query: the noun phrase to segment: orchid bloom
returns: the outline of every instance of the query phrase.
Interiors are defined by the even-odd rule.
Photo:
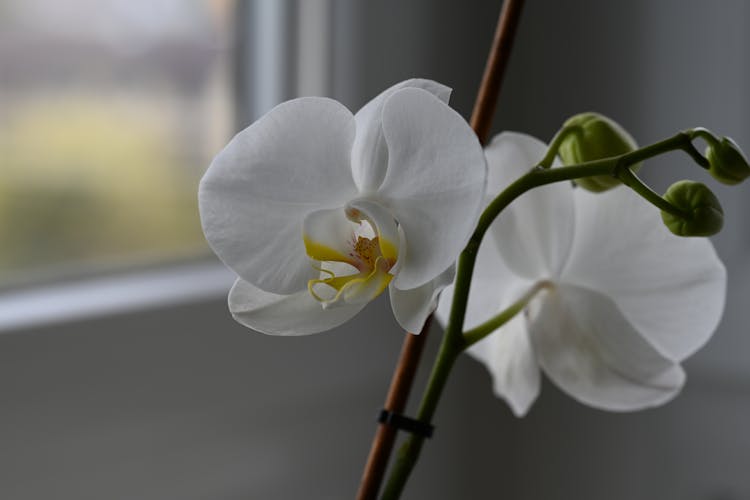
[[[435,306],[438,292],[453,279],[453,264],[471,234],[483,203],[487,165],[478,139],[460,115],[447,106],[450,89],[434,81],[414,79],[392,86],[363,107],[356,115],[334,100],[317,97],[299,98],[280,104],[239,134],[218,154],[202,179],[199,192],[201,219],[207,240],[220,259],[239,276],[229,294],[229,308],[237,322],[266,334],[297,335],[316,333],[343,324],[388,287],[394,316],[405,330],[418,333]]]
[[[490,370],[496,395],[506,400],[517,417],[524,415],[539,394],[541,370],[563,391],[584,404],[611,411],[630,411],[663,404],[677,394],[686,380],[680,362],[700,348],[716,329],[724,306],[726,272],[708,239],[675,237],[662,224],[657,211],[625,186],[598,195],[562,182],[529,191],[509,206],[494,222],[480,249],[469,297],[465,328],[472,328],[498,313],[536,285],[541,289],[520,314],[468,350]],[[487,148],[489,196],[493,196],[530,169],[545,155],[546,145],[530,136],[503,132]],[[441,298],[437,313],[440,321],[447,321],[453,287],[448,287]]]

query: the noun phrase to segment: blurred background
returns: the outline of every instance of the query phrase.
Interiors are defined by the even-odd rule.
[[[350,323],[330,333],[304,338],[274,338],[248,331],[231,321],[225,299],[233,278],[211,255],[201,235],[196,199],[197,183],[213,156],[231,136],[280,101],[300,95],[329,95],[355,110],[387,86],[415,75],[434,79],[453,87],[452,105],[468,119],[501,2],[302,0],[151,0],[0,0],[0,498],[17,500],[58,499],[352,499],[403,337],[382,297]],[[681,396],[663,408],[632,414],[610,414],[580,406],[547,383],[527,418],[519,420],[492,393],[485,369],[469,358],[460,359],[436,417],[437,435],[427,445],[404,498],[527,500],[669,498],[715,500],[750,499],[750,370],[747,301],[750,294],[750,234],[745,216],[750,208],[746,187],[722,189],[677,154],[647,164],[643,175],[660,190],[683,176],[705,181],[721,195],[727,228],[713,240],[730,273],[726,316],[712,341],[686,364],[689,380]],[[568,115],[594,109],[615,118],[644,145],[691,126],[705,126],[750,150],[750,4],[742,1],[644,0],[624,2],[527,0],[498,109],[494,130],[520,130],[548,140]],[[433,328],[425,357],[431,359],[441,332]]]

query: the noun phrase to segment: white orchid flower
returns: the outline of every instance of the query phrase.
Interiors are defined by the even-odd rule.
[[[709,240],[701,238],[678,238],[662,226],[658,211],[624,186],[599,195],[571,187],[570,183],[558,183],[533,190],[520,197],[497,218],[481,246],[470,292],[465,328],[469,329],[491,318],[540,282],[544,288],[517,317],[471,347],[469,352],[486,365],[492,375],[495,394],[506,400],[517,417],[525,414],[540,392],[540,369],[565,393],[587,405],[611,411],[632,411],[665,403],[678,393],[686,378],[679,363],[704,344],[716,328],[722,314],[727,275]],[[488,192],[492,197],[538,162],[546,153],[546,145],[530,136],[503,132],[485,149],[488,161]],[[444,291],[436,316],[442,321],[447,321],[453,286]]]
[[[393,86],[364,106],[356,115],[334,100],[317,97],[298,98],[281,104],[239,134],[216,157],[200,183],[199,200],[202,223],[207,240],[220,259],[239,276],[229,295],[229,309],[238,322],[266,334],[299,335],[326,331],[348,320],[388,287],[395,318],[405,330],[418,333],[435,306],[438,292],[453,279],[453,264],[473,230],[483,202],[487,167],[478,139],[460,115],[446,105],[451,89],[432,81],[414,79]]]

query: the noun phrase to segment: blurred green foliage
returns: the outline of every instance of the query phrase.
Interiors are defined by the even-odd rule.
[[[192,164],[201,160],[180,152],[180,140],[172,136],[157,110],[143,103],[68,97],[61,99],[36,99],[6,115],[0,128],[0,278],[5,274],[74,263],[78,265],[95,261],[202,252],[206,249],[199,223],[196,194],[201,165]]]

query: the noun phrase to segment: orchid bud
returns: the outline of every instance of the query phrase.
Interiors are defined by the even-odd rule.
[[[710,143],[706,149],[705,154],[709,162],[709,172],[716,180],[725,184],[732,185],[738,184],[750,175],[750,166],[742,151],[736,143],[730,138],[724,137],[720,142]]]
[[[686,213],[688,217],[682,217],[665,211],[661,212],[663,222],[672,233],[679,236],[710,236],[719,232],[723,225],[723,210],[718,199],[710,189],[702,183],[686,180],[676,182],[670,186],[663,198],[678,209]]]
[[[605,116],[592,112],[577,114],[570,118],[564,123],[563,127],[576,128],[563,139],[558,150],[558,154],[564,165],[571,165],[616,156],[633,151],[638,147],[633,138],[618,124]],[[601,192],[617,186],[621,183],[616,177],[609,175],[600,175],[575,180],[576,184],[589,191],[596,192]],[[630,167],[636,171],[640,167],[640,163]]]

